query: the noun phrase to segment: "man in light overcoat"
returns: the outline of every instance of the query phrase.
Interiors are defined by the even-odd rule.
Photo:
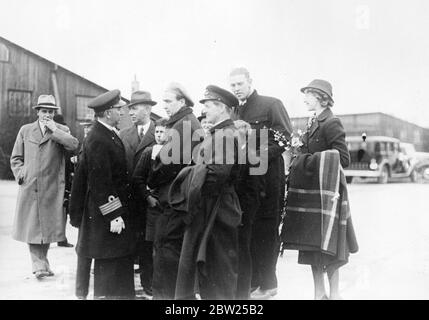
[[[71,135],[68,127],[54,122],[53,117],[58,108],[52,95],[41,95],[38,99],[38,104],[33,108],[37,111],[38,121],[22,126],[17,136],[11,156],[11,168],[19,187],[12,237],[16,240],[28,243],[31,255],[33,272],[37,279],[54,275],[50,268],[47,256],[49,244],[66,240],[64,226],[66,222],[63,212],[63,203],[65,187],[65,159],[66,151],[75,151],[78,147],[79,141]]]

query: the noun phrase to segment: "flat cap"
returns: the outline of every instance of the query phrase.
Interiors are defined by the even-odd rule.
[[[96,112],[99,112],[107,110],[115,106],[119,103],[121,96],[120,90],[116,89],[115,89],[102,94],[98,96],[89,102],[88,107],[92,109]]]
[[[214,85],[210,85],[206,87],[206,90],[203,99],[198,102],[203,103],[207,101],[219,101],[231,108],[237,106],[239,103],[238,99],[230,92],[229,91]]]
[[[176,94],[176,95],[179,99],[181,98],[185,99],[186,105],[189,107],[193,107],[194,105],[194,103],[185,89],[182,85],[176,82],[173,82],[169,84],[165,91],[172,92]]]

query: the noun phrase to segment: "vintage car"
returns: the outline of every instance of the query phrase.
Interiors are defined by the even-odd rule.
[[[413,182],[417,181],[416,160],[409,152],[415,151],[414,146],[410,149],[410,145],[403,144],[397,139],[384,136],[367,136],[364,134],[361,136],[352,136],[345,138],[350,152],[351,162],[349,167],[344,170],[346,176],[347,182],[351,182],[354,177],[367,178],[377,178],[378,183],[387,183],[390,178],[408,178]]]

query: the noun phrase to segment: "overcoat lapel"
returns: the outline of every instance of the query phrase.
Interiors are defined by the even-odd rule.
[[[112,132],[111,131],[112,138],[113,136],[113,141],[119,148],[124,149],[125,149],[125,148],[122,141],[118,135],[116,133]]]
[[[103,134],[109,137],[109,141],[111,139],[115,145],[116,145],[122,149],[126,149],[125,148],[123,144],[122,141],[118,135],[112,131],[111,131],[106,127],[102,124],[97,121],[96,124],[97,130],[99,130]]]
[[[41,141],[43,137],[42,138],[42,133],[40,127],[38,123],[38,121],[36,121],[35,123],[34,121],[32,128],[30,138],[31,140],[40,144]]]
[[[134,124],[133,126],[127,129],[126,130],[123,141],[124,143],[128,144],[131,149],[132,152],[135,153],[138,145],[139,143],[138,131],[136,126]]]
[[[43,135],[41,142],[40,140],[40,145],[41,145],[47,142],[51,138],[52,132],[51,132],[47,130],[46,131],[44,137]]]
[[[328,106],[316,119],[314,122],[313,126],[310,128],[310,132],[309,137],[313,136],[314,134],[319,128],[320,127],[319,122],[323,122],[324,121],[331,116],[332,116],[332,112]]]
[[[316,119],[310,129],[309,137],[312,137],[314,134],[319,128],[319,123],[318,119]]]

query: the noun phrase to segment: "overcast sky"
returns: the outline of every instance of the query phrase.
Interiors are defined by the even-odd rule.
[[[0,0],[0,34],[7,39],[108,89],[119,88],[125,97],[130,98],[132,80],[135,74],[140,82],[140,88],[151,91],[155,100],[160,101],[163,90],[170,81],[182,82],[196,102],[201,97],[208,83],[228,88],[228,73],[234,66],[247,66],[259,93],[281,98],[291,116],[307,115],[299,89],[315,78],[327,79],[333,84],[335,104],[333,111],[339,114],[382,111],[429,128],[429,105],[425,95],[429,81],[429,0],[394,1],[390,0],[207,0],[129,0],[113,1],[91,0]],[[164,115],[161,106],[157,106],[154,111]]]

